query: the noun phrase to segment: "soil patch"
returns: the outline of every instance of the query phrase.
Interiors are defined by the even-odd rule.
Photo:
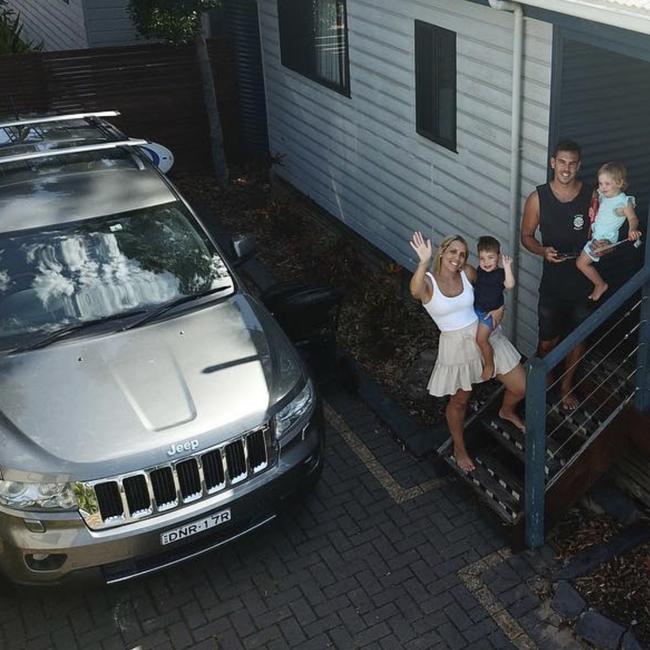
[[[638,641],[645,647],[650,647],[650,543],[644,543],[627,553],[602,564],[590,573],[574,580],[574,586],[589,606],[596,609],[605,616],[625,627],[631,627]],[[595,545],[607,542],[623,529],[623,525],[608,515],[597,515],[578,507],[570,510],[552,532],[549,542],[554,549],[557,561],[564,562]]]
[[[646,647],[650,647],[650,543],[644,543],[623,556],[615,558],[599,567],[592,574],[578,578],[575,582],[577,589],[588,604],[618,623],[627,627],[631,626],[638,641]]]

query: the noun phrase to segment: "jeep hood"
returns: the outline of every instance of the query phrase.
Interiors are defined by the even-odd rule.
[[[169,319],[122,332],[62,340],[47,347],[0,358],[0,460],[5,478],[43,481],[45,476],[88,480],[148,467],[168,460],[166,452],[170,445],[198,439],[198,450],[223,442],[267,421],[276,407],[294,389],[302,374],[302,366],[289,342],[266,310],[250,298],[239,293],[225,302],[208,305]]]

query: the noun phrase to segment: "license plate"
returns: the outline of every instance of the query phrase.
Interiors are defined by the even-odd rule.
[[[196,520],[174,529],[165,532],[161,534],[161,545],[165,545],[176,542],[228,522],[231,520],[231,513],[230,509],[226,509],[213,514],[199,520]]]

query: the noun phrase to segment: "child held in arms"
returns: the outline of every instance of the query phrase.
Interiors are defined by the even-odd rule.
[[[588,299],[596,302],[608,290],[608,285],[593,265],[599,261],[599,257],[595,256],[592,251],[592,242],[607,240],[613,245],[618,241],[618,231],[626,219],[629,225],[628,240],[635,241],[640,238],[641,233],[638,229],[639,221],[634,209],[634,197],[626,195],[624,191],[627,187],[627,172],[625,167],[619,163],[610,162],[602,165],[598,171],[598,209],[592,225],[591,239],[587,243],[580,254],[576,263],[577,268],[593,283],[593,290]]]
[[[512,271],[512,258],[506,255],[501,256],[499,240],[491,236],[483,236],[478,239],[477,248],[479,263],[474,290],[474,308],[478,318],[478,324],[476,340],[482,355],[483,369],[480,380],[485,381],[493,377],[495,368],[494,363],[494,351],[489,341],[489,337],[496,327],[489,313],[504,305],[504,289],[512,289],[515,285],[515,278]],[[502,266],[498,265],[501,260]]]

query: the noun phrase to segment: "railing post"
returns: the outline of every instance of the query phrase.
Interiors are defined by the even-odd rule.
[[[546,365],[543,360],[534,357],[528,364],[526,399],[526,446],[525,483],[525,529],[526,545],[530,548],[540,547],[544,542],[545,485],[546,437]]]
[[[650,331],[650,281],[646,281],[643,286],[641,291],[642,295],[642,302],[640,308],[639,346],[637,354],[637,361],[635,405],[638,410],[642,412],[650,412]],[[644,269],[650,269],[650,244],[646,234],[645,244]]]

